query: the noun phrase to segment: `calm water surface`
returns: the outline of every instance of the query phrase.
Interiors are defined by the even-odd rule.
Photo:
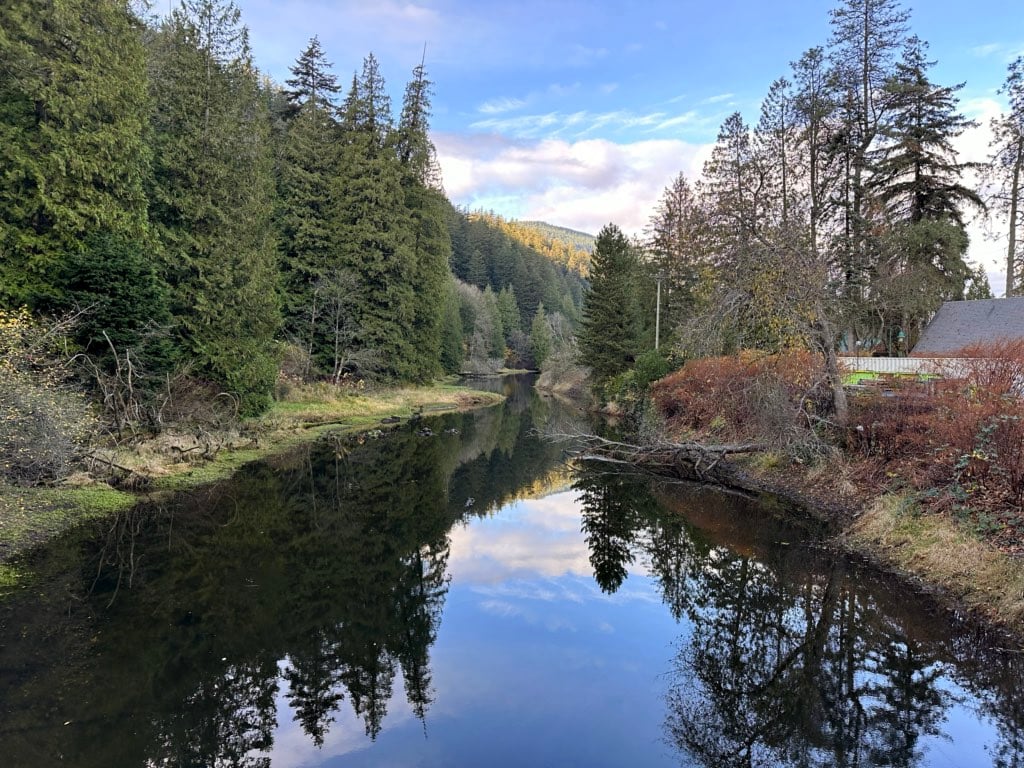
[[[357,439],[330,438],[276,460],[247,467],[232,481],[182,497],[153,502],[33,553],[28,563],[41,574],[32,586],[0,604],[0,766],[679,766],[1024,766],[1024,656],[999,650],[900,588],[821,551],[810,532],[785,524],[764,504],[693,487],[658,485],[638,477],[568,470],[561,447],[536,439],[534,430],[579,414],[534,394],[525,380],[506,380],[507,405],[463,416],[448,416]]]

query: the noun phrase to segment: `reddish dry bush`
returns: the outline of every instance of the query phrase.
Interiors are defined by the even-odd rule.
[[[747,351],[735,356],[690,360],[683,368],[654,384],[651,389],[654,402],[673,429],[710,433],[722,437],[786,442],[791,432],[807,432],[807,412],[823,412],[829,405],[822,367],[815,357],[808,352],[792,351],[776,356]]]
[[[1024,498],[1024,402],[1021,398],[1021,386],[1024,381],[1024,344],[1002,344],[966,350],[960,377],[928,385],[914,384],[903,386],[886,395],[863,395],[852,399],[845,449],[868,459],[888,475],[902,478],[914,488],[927,492],[934,506],[985,510],[1019,508]]]

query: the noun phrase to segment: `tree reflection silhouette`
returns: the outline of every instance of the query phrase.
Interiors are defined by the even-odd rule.
[[[528,387],[514,386],[505,407],[429,420],[432,436],[405,425],[376,439],[365,436],[328,438],[284,456],[243,468],[231,481],[176,498],[172,503],[139,507],[42,554],[53,559],[51,580],[38,583],[34,598],[1,606],[0,738],[9,748],[4,765],[48,765],[60,760],[80,765],[263,766],[273,745],[279,699],[287,701],[296,722],[315,747],[324,745],[334,724],[352,710],[371,740],[379,735],[399,687],[413,716],[425,721],[434,697],[430,661],[448,590],[449,529],[455,522],[543,484],[560,461],[561,447],[543,442],[535,433],[552,411]],[[71,723],[37,738],[39,723]],[[109,723],[117,723],[118,738],[110,738]],[[467,509],[466,496],[476,497],[477,505]]]
[[[636,557],[648,567],[673,615],[689,628],[680,638],[667,697],[666,739],[690,757],[710,768],[769,766],[920,766],[924,736],[938,736],[954,695],[938,684],[945,669],[934,644],[912,640],[903,626],[884,612],[838,560],[819,557],[799,547],[771,547],[744,540],[738,550],[715,540],[720,518],[740,520],[739,527],[771,526],[770,520],[731,497],[705,493],[676,505],[678,515],[668,515],[652,502],[650,480],[637,476],[590,472],[579,478],[584,524],[597,583],[608,592],[619,588]],[[709,527],[702,531],[685,522],[690,512]]]

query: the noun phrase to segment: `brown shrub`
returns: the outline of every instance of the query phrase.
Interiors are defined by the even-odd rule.
[[[927,385],[910,384],[897,387],[887,394],[862,395],[851,399],[850,426],[845,438],[846,450],[874,462],[879,472],[902,479],[913,488],[924,492],[932,507],[979,511],[1013,509],[1018,519],[1024,494],[1024,344],[1001,343],[963,350],[966,359],[962,377]]]
[[[816,357],[806,351],[790,351],[776,356],[745,350],[736,356],[706,358],[689,361],[683,368],[655,383],[651,389],[654,402],[672,429],[698,432],[725,438],[748,439],[786,444],[806,436],[811,416],[827,412],[830,402],[822,366]]]

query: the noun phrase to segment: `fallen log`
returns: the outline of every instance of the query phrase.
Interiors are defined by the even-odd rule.
[[[579,447],[570,454],[576,460],[601,462],[632,466],[684,479],[694,479],[704,482],[730,484],[732,477],[731,466],[726,472],[720,465],[725,456],[755,453],[768,450],[769,445],[761,443],[742,443],[707,445],[693,442],[684,443],[660,442],[649,445],[639,445],[606,439],[593,434],[549,435],[550,439],[575,443]]]

